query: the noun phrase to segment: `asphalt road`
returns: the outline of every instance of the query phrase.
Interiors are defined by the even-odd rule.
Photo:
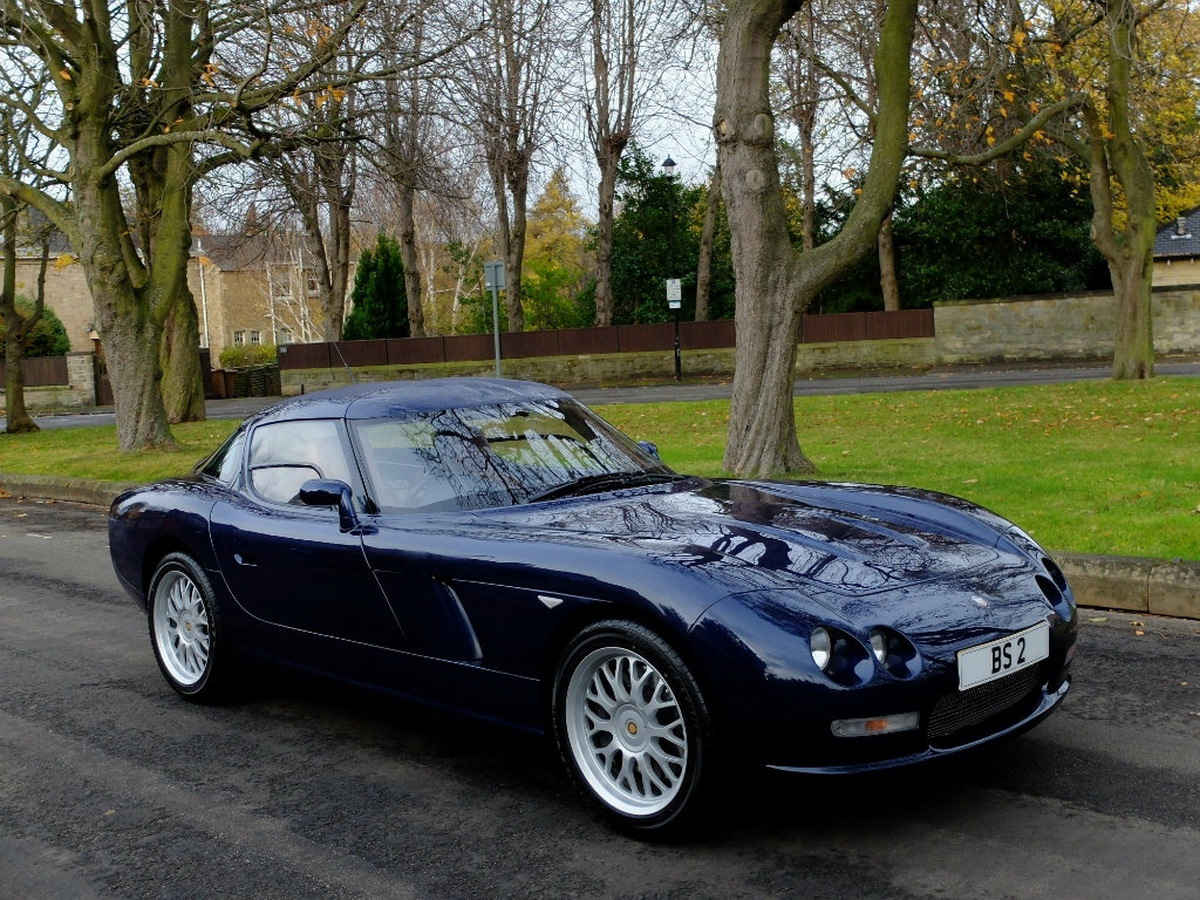
[[[912,374],[870,374],[802,379],[794,383],[794,395],[832,395],[880,392],[942,390],[1061,383],[1109,378],[1112,369],[1100,366],[1047,364],[1015,364],[1008,366],[959,366]],[[679,384],[672,383],[625,387],[573,389],[572,393],[587,404],[687,401],[730,398],[732,391],[731,383],[686,382]],[[81,412],[34,417],[42,429],[109,424],[116,422],[111,407]],[[207,417],[217,419],[241,419],[275,402],[279,398],[242,398],[212,401],[207,404]],[[1155,369],[1159,375],[1200,376],[1200,361],[1159,363]]]
[[[1012,743],[956,764],[873,777],[736,784],[733,803],[702,838],[671,845],[647,845],[615,834],[592,818],[572,792],[556,761],[541,743],[430,716],[416,709],[361,702],[332,692],[265,683],[253,699],[228,707],[200,707],[180,701],[164,684],[153,661],[143,616],[118,587],[108,562],[103,512],[90,507],[5,500],[0,502],[0,886],[1,898],[500,898],[504,897],[1129,898],[1195,898],[1200,869],[1200,623],[1085,611],[1074,688],[1057,716]]]

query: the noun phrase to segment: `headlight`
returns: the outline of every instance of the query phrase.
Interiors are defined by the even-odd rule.
[[[832,658],[832,639],[827,629],[818,626],[811,631],[810,642],[810,648],[814,661],[822,672],[826,672]]]
[[[915,646],[905,636],[890,628],[879,626],[872,629],[869,636],[872,653],[881,667],[896,678],[908,678],[917,674],[921,667],[920,656]]]
[[[887,639],[883,632],[879,629],[874,629],[870,635],[870,641],[872,650],[878,662],[882,665],[886,663],[888,651]]]

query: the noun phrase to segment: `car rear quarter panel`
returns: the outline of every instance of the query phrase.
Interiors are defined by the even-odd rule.
[[[218,487],[201,479],[179,479],[149,485],[120,494],[111,505],[108,525],[110,553],[117,576],[130,595],[145,608],[150,579],[159,560],[171,551],[185,552],[216,577],[218,570],[209,535],[208,519]]]

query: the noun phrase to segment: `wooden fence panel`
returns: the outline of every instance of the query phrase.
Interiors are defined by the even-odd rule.
[[[445,353],[444,340],[440,335],[435,337],[391,339],[387,340],[387,359],[389,364],[410,364],[441,363],[445,361]]]
[[[324,342],[307,344],[288,344],[279,347],[278,357],[281,370],[294,369],[323,369],[328,368],[332,365],[331,344]]]
[[[444,339],[446,361],[450,362],[486,360],[494,358],[494,336],[490,334],[464,335],[449,336]]]
[[[693,350],[727,348],[735,346],[735,330],[734,321],[730,319],[698,322],[682,322],[680,327],[681,331],[681,348]]]
[[[597,328],[586,328],[564,329],[559,331],[559,350],[562,355],[587,355],[619,352],[619,333],[616,325]]]
[[[674,326],[670,323],[643,325],[626,325],[618,326],[620,352],[641,352],[665,350],[673,349],[674,343]]]
[[[866,321],[866,340],[886,339],[898,339],[934,337],[934,315],[933,308],[886,312],[881,311],[865,313]]]
[[[556,330],[543,331],[509,332],[501,334],[501,356],[506,358],[547,357],[560,355],[559,334]]]
[[[23,359],[22,365],[26,387],[53,386],[70,384],[66,357],[34,357]],[[0,373],[4,373],[6,369],[6,360],[0,356]]]
[[[674,323],[651,324],[509,333],[501,334],[503,358],[519,358],[671,350],[674,344]],[[337,345],[349,366],[390,365],[491,360],[495,353],[492,333],[438,337],[342,342]],[[802,343],[934,337],[934,318],[932,309],[881,312],[809,315],[803,317]],[[736,334],[734,320],[717,320],[706,322],[680,322],[681,349],[696,350],[734,347]],[[279,360],[281,369],[342,367],[342,360],[331,343],[281,346]]]
[[[804,315],[802,320],[801,343],[818,343],[866,340],[866,320],[864,312],[853,313]]]

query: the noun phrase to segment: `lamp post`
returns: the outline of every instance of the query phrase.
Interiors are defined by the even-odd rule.
[[[674,323],[674,361],[675,381],[681,381],[681,349],[679,311],[681,306],[681,287],[680,278],[669,276],[666,280],[666,290],[668,307],[672,311]],[[661,167],[668,181],[668,273],[674,273],[676,261],[674,233],[674,182],[676,163],[669,155],[662,163]]]

